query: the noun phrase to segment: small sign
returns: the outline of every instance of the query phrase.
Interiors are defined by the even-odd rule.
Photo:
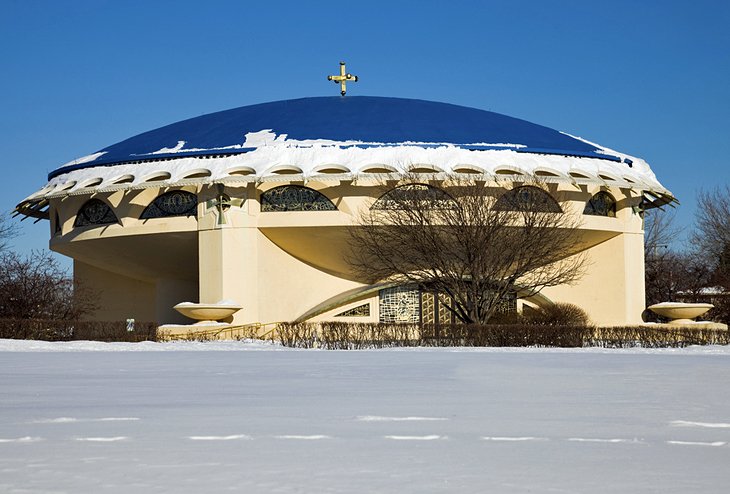
[[[132,318],[126,320],[126,328],[128,332],[133,332],[134,330],[135,320]]]

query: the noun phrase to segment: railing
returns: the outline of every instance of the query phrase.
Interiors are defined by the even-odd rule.
[[[260,340],[270,339],[276,330],[278,322],[266,323],[261,323],[257,322],[243,325],[228,326],[221,328],[202,329],[188,328],[178,333],[163,333],[159,334],[160,341],[183,340],[198,340],[202,341],[217,340],[262,339]]]

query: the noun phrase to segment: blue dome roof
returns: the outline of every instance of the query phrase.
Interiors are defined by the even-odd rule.
[[[49,179],[72,170],[147,159],[243,153],[253,150],[242,146],[246,134],[270,129],[277,134],[287,134],[287,139],[306,140],[322,139],[334,141],[362,141],[364,145],[409,143],[447,143],[471,149],[504,149],[504,147],[484,145],[488,143],[521,145],[525,147],[509,148],[519,152],[568,155],[620,160],[597,152],[596,147],[552,129],[523,120],[488,111],[443,103],[411,99],[380,97],[336,97],[306,98],[265,103],[242,107],[195,117],[140,134],[100,150],[103,154],[94,160],[69,164],[50,173]],[[172,151],[180,141],[185,141],[183,149]],[[172,152],[159,152],[166,148]]]

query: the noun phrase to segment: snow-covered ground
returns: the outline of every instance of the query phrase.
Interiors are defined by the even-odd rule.
[[[665,493],[724,493],[730,490],[730,350],[726,347],[698,347],[681,350],[410,349],[367,351],[300,351],[240,342],[111,344],[85,342],[53,343],[0,340],[0,492],[137,493],[402,492]]]

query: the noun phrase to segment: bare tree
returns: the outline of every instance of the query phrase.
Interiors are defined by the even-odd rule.
[[[644,224],[645,236],[645,278],[646,300],[647,305],[668,301],[680,301],[689,298],[694,300],[701,296],[702,290],[712,283],[714,268],[706,262],[705,257],[695,248],[677,250],[675,246],[680,230],[674,224],[675,216],[674,211],[667,212],[657,209],[646,211]]]
[[[74,286],[74,282],[58,264],[49,252],[34,252],[25,258],[14,252],[5,252],[0,255],[0,318],[13,319],[37,319],[74,320],[94,310],[96,306],[94,294],[82,287]]]
[[[675,252],[670,250],[662,253],[661,256],[647,260],[645,273],[646,281],[646,305],[669,301],[695,301],[701,298],[704,289],[712,284],[714,271],[696,251]]]
[[[3,215],[0,219],[0,319],[37,319],[74,320],[96,309],[97,296],[89,290],[74,284],[73,280],[59,265],[50,252],[44,251],[33,252],[26,256],[7,250],[9,241],[17,232],[17,225],[9,222],[7,216]]]
[[[3,213],[0,217],[0,252],[4,251],[8,248],[10,239],[14,237],[17,233],[17,224],[9,223],[9,215]]]
[[[645,288],[647,305],[674,300],[678,289],[676,285],[679,278],[676,272],[678,267],[677,260],[677,255],[672,248],[673,243],[679,235],[679,230],[674,224],[675,215],[674,210],[667,212],[659,209],[645,211],[644,223]]]
[[[674,225],[675,217],[674,209],[668,212],[660,209],[653,209],[644,212],[644,250],[646,259],[662,258],[663,253],[671,251],[672,245],[680,234],[680,230]]]
[[[709,191],[701,191],[698,196],[698,208],[696,214],[695,230],[691,238],[692,244],[714,270],[714,277],[713,282],[722,286],[726,289],[730,289],[730,186],[726,185]]]
[[[468,323],[486,323],[507,295],[516,292],[535,294],[545,287],[573,283],[582,276],[586,260],[585,255],[577,253],[579,215],[563,213],[560,205],[537,183],[508,190],[480,182],[453,178],[446,181],[443,189],[417,183],[409,176],[396,188],[382,196],[369,210],[362,213],[356,227],[352,229],[350,262],[363,277],[372,282],[383,280],[406,284],[416,284],[422,288],[439,294],[441,302],[461,321]]]

